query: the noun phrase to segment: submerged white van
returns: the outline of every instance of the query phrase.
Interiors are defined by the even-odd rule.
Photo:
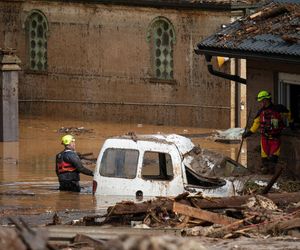
[[[185,137],[174,134],[162,135],[164,134],[140,135],[131,134],[107,139],[104,144],[99,154],[94,174],[93,187],[93,194],[98,195],[110,195],[144,197],[167,196],[175,196],[186,191],[193,193],[201,192],[205,195],[218,197],[234,195],[236,190],[234,181],[217,178],[212,178],[201,176],[194,171],[190,165],[192,160],[189,154],[195,147],[191,140]]]

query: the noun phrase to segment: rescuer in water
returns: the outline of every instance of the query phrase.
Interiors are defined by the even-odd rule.
[[[71,135],[64,135],[61,140],[62,145],[65,147],[63,151],[56,155],[56,174],[57,174],[60,186],[59,185],[59,190],[63,191],[67,191],[80,192],[80,183],[79,185],[80,177],[80,172],[86,175],[93,176],[93,171],[90,170],[84,167],[78,155],[75,150],[75,138]]]
[[[283,105],[279,104],[276,105],[272,103],[271,94],[264,90],[259,92],[257,97],[257,101],[261,103],[261,108],[258,112],[254,120],[252,127],[244,132],[242,136],[244,138],[251,136],[254,133],[260,128],[261,140],[261,159],[262,163],[261,170],[263,174],[274,174],[278,160],[280,153],[280,148],[281,142],[280,138],[281,132],[285,127],[286,120],[288,120],[291,128],[293,124],[291,118],[291,114],[287,108]]]

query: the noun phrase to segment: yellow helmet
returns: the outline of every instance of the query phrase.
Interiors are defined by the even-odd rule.
[[[257,96],[257,101],[259,101],[259,102],[263,100],[264,99],[271,99],[271,95],[268,91],[262,90],[264,91],[260,91]]]
[[[75,138],[71,135],[66,135],[62,137],[61,140],[62,144],[65,145],[69,145],[70,143],[75,141]]]

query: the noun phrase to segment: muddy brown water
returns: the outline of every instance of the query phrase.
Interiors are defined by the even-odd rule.
[[[99,212],[102,208],[104,212],[106,208],[97,206],[97,197],[92,196],[92,178],[81,174],[81,184],[84,188],[80,194],[67,192],[60,192],[58,189],[58,183],[55,171],[55,155],[63,149],[60,143],[60,139],[63,134],[57,131],[62,127],[67,128],[71,127],[87,129],[89,132],[79,133],[76,137],[76,150],[81,153],[93,153],[93,157],[97,157],[105,139],[111,136],[120,135],[132,131],[138,134],[155,133],[177,133],[191,138],[193,142],[203,148],[214,150],[235,159],[240,144],[228,144],[216,143],[208,136],[216,130],[209,129],[182,127],[158,126],[142,124],[121,124],[102,122],[88,122],[73,120],[55,120],[47,118],[38,117],[21,117],[19,122],[20,126],[19,134],[19,142],[12,142],[0,143],[1,160],[0,177],[0,224],[7,224],[7,216],[25,215],[28,217],[40,214],[43,214],[42,218],[37,218],[35,223],[40,223],[51,220],[51,218],[55,212],[59,212],[65,215],[76,214],[77,216],[89,213]],[[241,162],[245,161],[245,152],[241,153]],[[87,165],[87,167],[93,170],[95,165]]]

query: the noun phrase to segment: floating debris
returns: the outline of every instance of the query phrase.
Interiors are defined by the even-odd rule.
[[[84,133],[93,133],[94,131],[93,129],[89,129],[82,127],[61,127],[61,128],[56,131],[60,133],[61,133],[77,135]]]
[[[241,140],[242,133],[244,132],[244,128],[229,128],[231,129],[223,130],[216,130],[217,134],[213,135],[213,139],[217,142],[225,143],[229,144],[230,143],[239,143]]]

